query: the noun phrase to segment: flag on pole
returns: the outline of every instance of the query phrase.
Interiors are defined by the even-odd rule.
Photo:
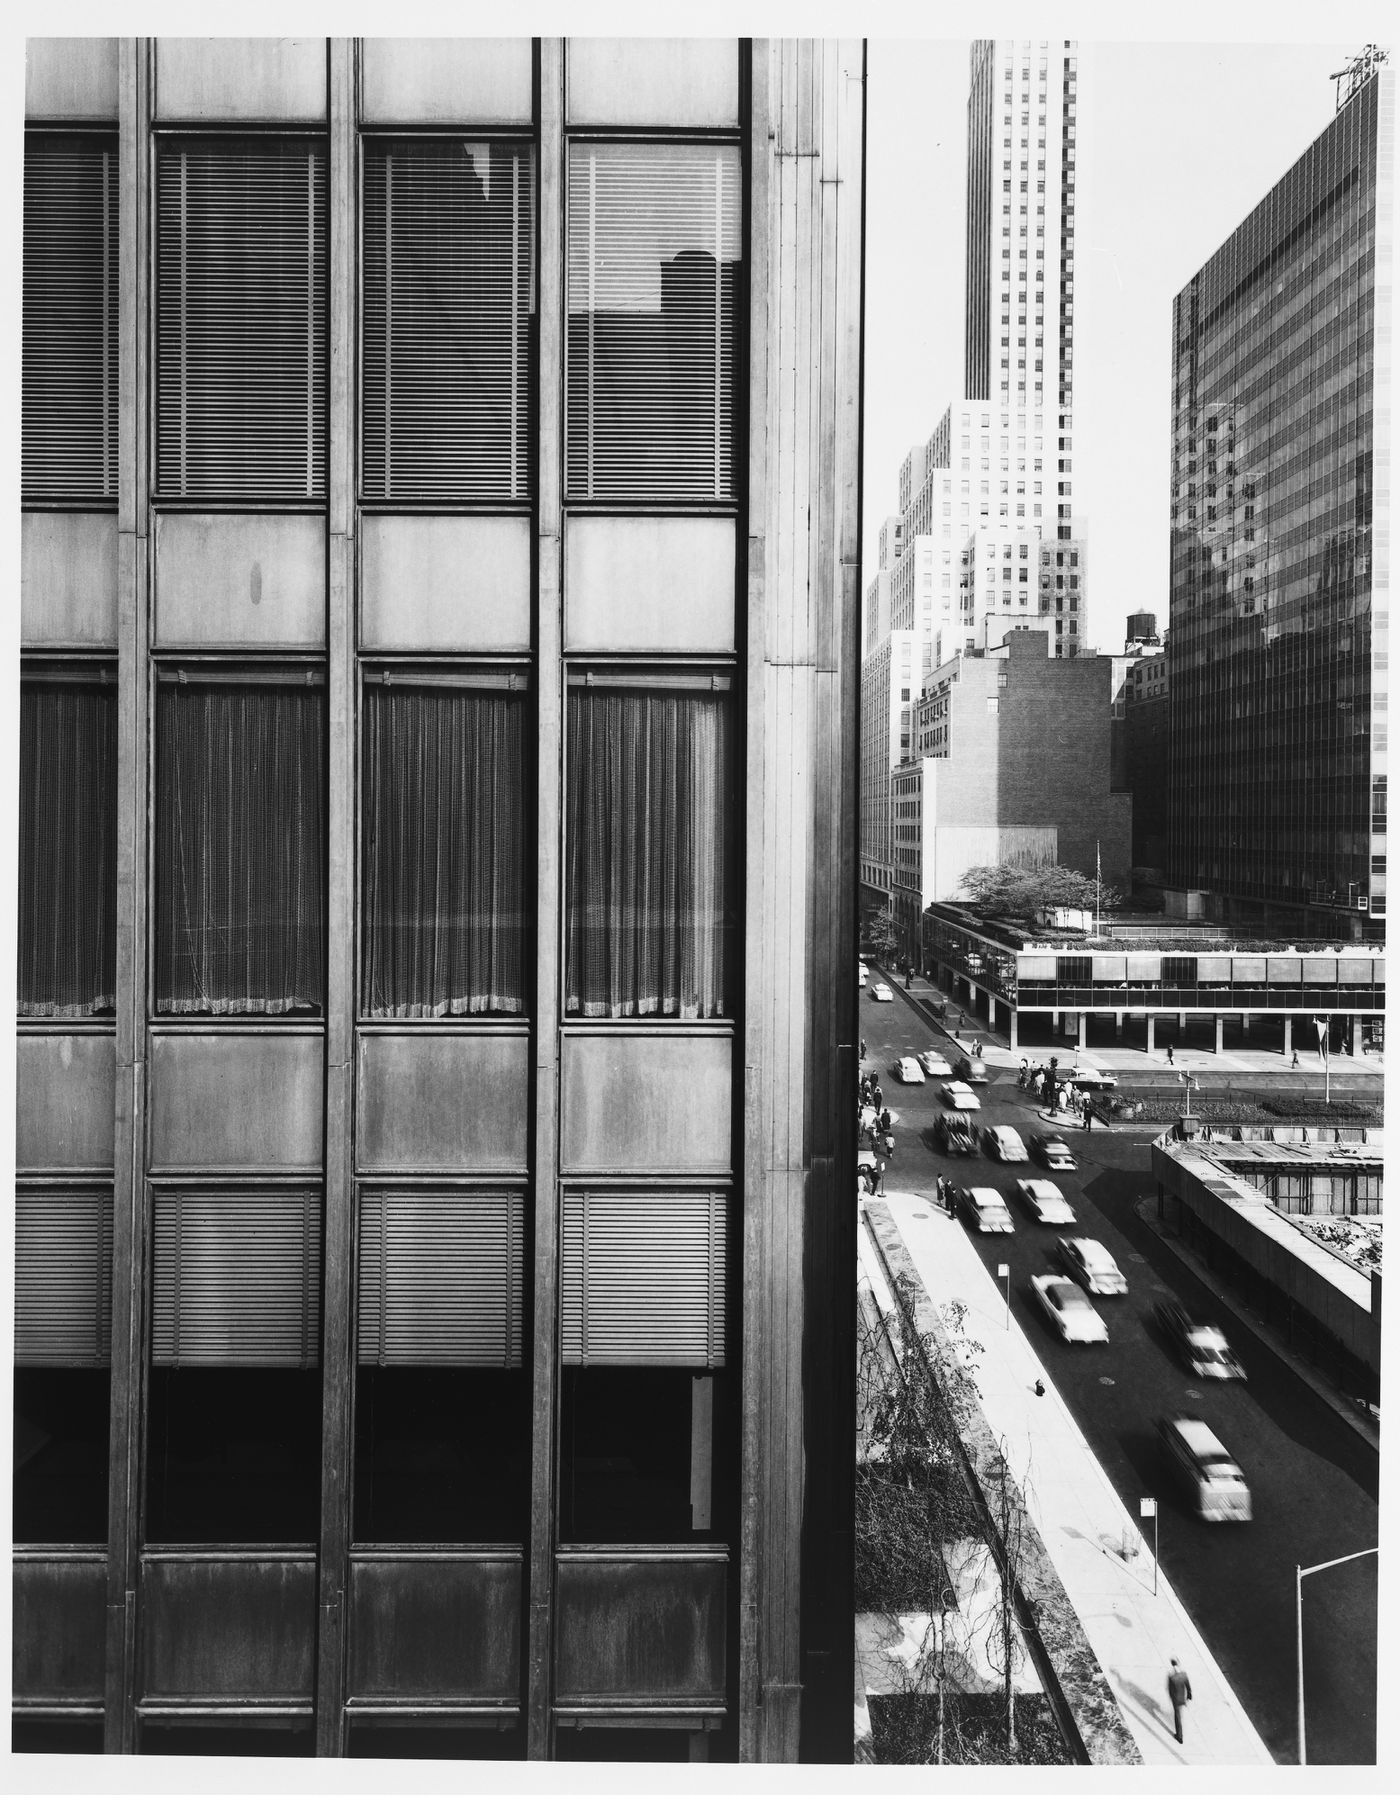
[[[1315,1026],[1318,1042],[1318,1050],[1321,1057],[1326,1061],[1329,1057],[1329,1030],[1330,1018],[1324,1019],[1315,1019]]]

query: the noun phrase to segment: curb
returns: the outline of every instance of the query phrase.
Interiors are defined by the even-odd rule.
[[[1380,1453],[1379,1426],[1363,1421],[1343,1394],[1288,1348],[1277,1332],[1247,1313],[1239,1304],[1229,1286],[1186,1247],[1179,1237],[1169,1232],[1155,1213],[1157,1197],[1148,1195],[1138,1199],[1134,1206],[1135,1213],[1200,1282],[1230,1308],[1232,1314],[1256,1342],[1290,1368],[1361,1440]]]

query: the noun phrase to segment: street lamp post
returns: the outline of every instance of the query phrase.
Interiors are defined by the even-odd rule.
[[[1299,1757],[1300,1766],[1307,1764],[1305,1724],[1303,1637],[1302,1628],[1302,1581],[1304,1577],[1371,1555],[1377,1555],[1379,1547],[1366,1549],[1308,1567],[1295,1566],[1296,1635],[1297,1653],[1297,1714]]]

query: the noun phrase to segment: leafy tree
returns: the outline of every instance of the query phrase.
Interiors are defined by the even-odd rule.
[[[985,866],[968,869],[961,882],[971,901],[992,916],[1044,918],[1054,909],[1111,910],[1121,905],[1122,894],[1114,887],[1057,864],[1031,868],[1012,865]]]
[[[866,918],[863,929],[867,954],[878,960],[888,960],[893,953],[896,945],[896,934],[893,919],[887,911],[880,911]]]

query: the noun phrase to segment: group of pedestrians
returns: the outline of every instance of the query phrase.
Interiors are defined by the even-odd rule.
[[[894,1156],[893,1117],[885,1104],[881,1085],[876,1074],[862,1072],[859,1084],[858,1128],[861,1145],[876,1154],[883,1153],[884,1158],[858,1168],[860,1180],[868,1193],[873,1193],[885,1169],[885,1162]],[[865,1044],[862,1040],[862,1058]]]

